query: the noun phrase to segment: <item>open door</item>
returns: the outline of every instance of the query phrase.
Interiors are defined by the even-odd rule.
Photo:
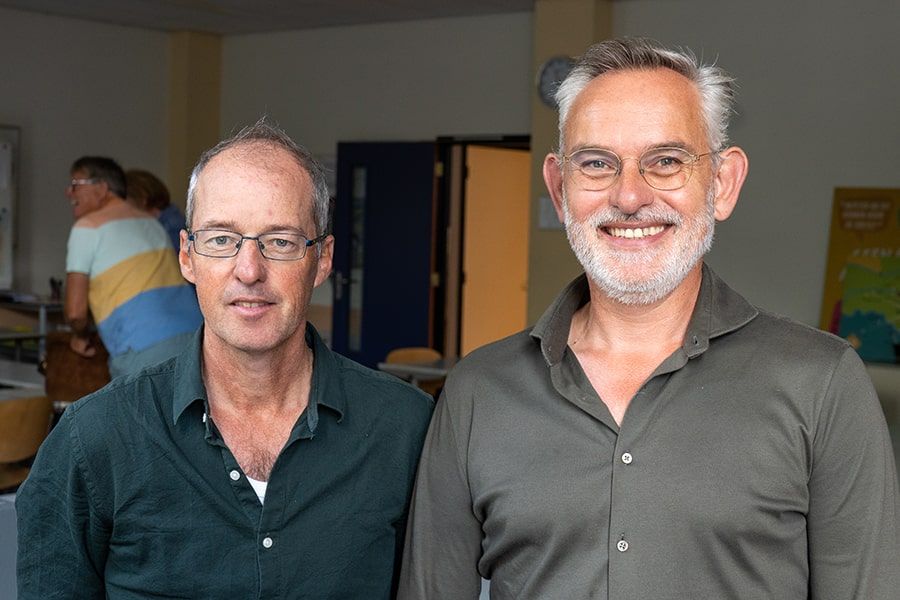
[[[338,352],[367,366],[374,367],[391,349],[406,346],[430,346],[433,314],[434,215],[435,193],[435,144],[414,142],[384,143],[380,142],[338,143],[337,168],[337,185],[333,224],[335,239],[333,287],[332,347]]]

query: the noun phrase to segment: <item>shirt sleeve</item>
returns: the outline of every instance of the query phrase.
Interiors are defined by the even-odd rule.
[[[18,491],[16,501],[18,539],[17,582],[19,600],[56,600],[106,597],[103,576],[108,549],[109,530],[98,514],[92,494],[95,485],[82,467],[84,455],[69,408],[41,447],[28,478]]]
[[[425,441],[411,503],[398,596],[398,600],[474,600],[479,597],[481,581],[477,566],[481,553],[482,527],[474,515],[465,467],[466,443],[460,439],[458,417],[452,410],[452,391],[448,385],[439,401]]]
[[[900,586],[900,498],[891,442],[880,403],[862,362],[853,350],[847,348],[834,372],[817,420],[809,485],[810,500],[807,525],[810,575],[810,599],[815,600],[847,598],[894,599]]]
[[[80,273],[91,274],[98,241],[98,232],[96,228],[79,226],[76,224],[72,229],[70,233],[67,246],[66,267],[66,272],[76,272]]]

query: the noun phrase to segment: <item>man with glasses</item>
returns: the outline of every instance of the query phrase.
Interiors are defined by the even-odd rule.
[[[587,50],[558,90],[560,149],[544,159],[544,179],[584,274],[569,285],[533,328],[471,353],[448,377],[423,450],[410,517],[399,598],[430,600],[476,598],[481,577],[488,578],[493,599],[532,598],[736,599],[757,598],[895,598],[900,585],[898,480],[884,415],[861,360],[845,341],[756,308],[721,281],[702,260],[712,244],[714,225],[731,214],[749,166],[744,151],[728,143],[726,129],[732,101],[731,79],[721,68],[700,64],[689,52],[669,50],[645,39],[603,41]]]
[[[386,599],[394,596],[411,487],[433,403],[427,395],[386,374],[372,371],[330,351],[306,318],[312,291],[330,275],[334,239],[327,233],[329,196],[323,170],[309,154],[278,129],[262,121],[203,153],[192,174],[179,258],[182,274],[195,285],[205,323],[178,357],[119,381],[69,407],[40,451],[32,472],[18,493],[19,535],[19,598],[349,598]]]
[[[202,321],[194,290],[182,276],[166,232],[154,218],[125,201],[126,183],[124,172],[114,160],[103,157],[87,156],[74,161],[66,194],[76,220],[68,240],[65,298],[65,317],[72,330],[70,348],[83,356],[93,356],[96,352],[91,340],[92,316],[102,341],[109,353],[109,369],[112,377],[128,374],[171,357],[179,351]]]

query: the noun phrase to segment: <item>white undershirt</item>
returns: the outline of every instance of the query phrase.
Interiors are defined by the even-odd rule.
[[[267,486],[267,481],[260,481],[247,476],[247,479],[253,488],[257,495],[261,504],[264,504],[264,500],[266,492]]]

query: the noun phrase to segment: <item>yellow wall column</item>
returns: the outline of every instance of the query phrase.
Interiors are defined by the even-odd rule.
[[[547,153],[556,148],[558,137],[557,111],[541,102],[535,89],[532,101],[531,134],[532,162],[531,223],[529,250],[528,322],[532,324],[536,321],[566,283],[580,273],[581,269],[568,244],[564,231],[560,229],[541,229],[539,225],[540,197],[548,197],[542,174],[542,164]],[[534,14],[533,53],[533,70],[536,75],[541,66],[548,58],[559,55],[578,56],[592,43],[609,38],[612,34],[612,0],[536,0]]]
[[[220,136],[221,60],[221,36],[194,32],[178,32],[170,35],[170,96],[168,149],[169,161],[167,181],[169,185],[173,203],[184,208],[190,172],[200,153],[216,143]]]

